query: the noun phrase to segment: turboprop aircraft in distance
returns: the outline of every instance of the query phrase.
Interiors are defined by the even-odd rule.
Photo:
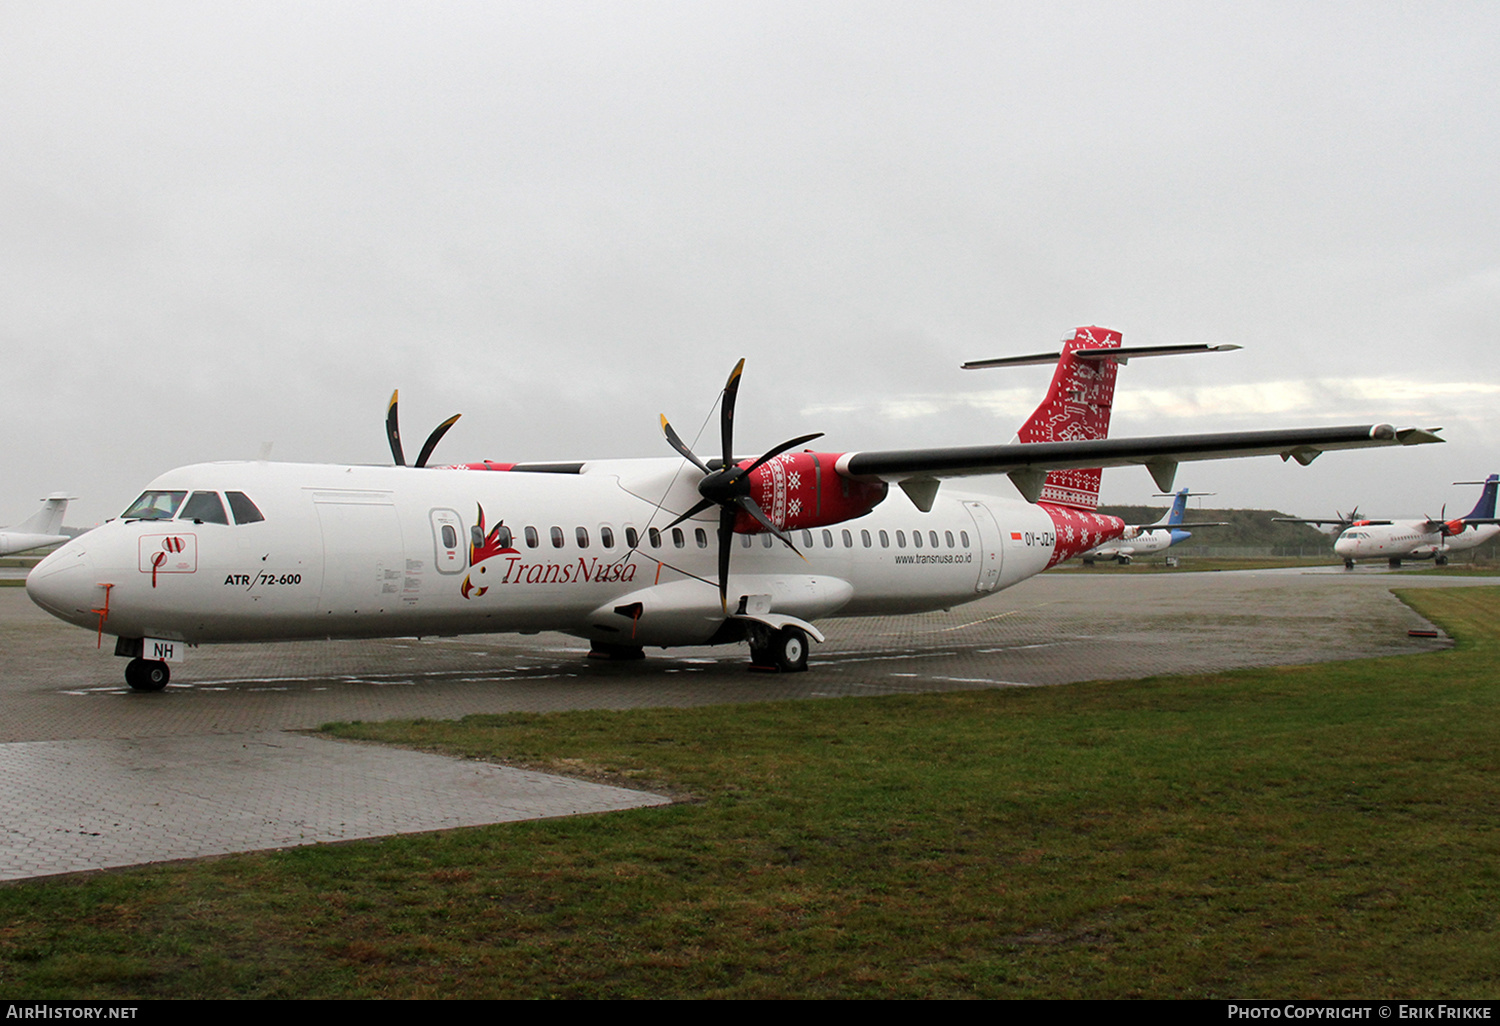
[[[69,540],[69,536],[59,533],[67,505],[72,497],[59,494],[54,494],[42,500],[43,506],[29,518],[13,527],[0,530],[0,555],[9,555],[47,546],[60,544]]]
[[[1483,485],[1481,497],[1469,515],[1451,520],[1442,515],[1438,519],[1390,520],[1355,519],[1351,521],[1287,518],[1273,518],[1278,522],[1291,522],[1318,525],[1339,524],[1343,527],[1334,544],[1334,552],[1343,558],[1345,568],[1352,570],[1359,559],[1386,559],[1392,568],[1399,567],[1404,559],[1417,560],[1432,559],[1438,565],[1446,565],[1450,553],[1474,548],[1500,534],[1500,521],[1495,518],[1497,490],[1500,485],[1500,475],[1492,474],[1484,481],[1453,482],[1457,485]]]
[[[1122,565],[1129,565],[1134,557],[1156,554],[1191,538],[1190,528],[1231,526],[1226,522],[1199,522],[1184,524],[1182,520],[1188,497],[1210,495],[1215,493],[1191,493],[1187,488],[1176,492],[1172,506],[1158,521],[1150,525],[1127,525],[1119,539],[1083,553],[1080,558],[1082,564],[1089,565],[1100,559],[1113,559]]]
[[[1089,326],[1068,333],[1059,351],[1005,362],[1055,364],[1049,390],[1013,444],[887,451],[821,452],[802,447],[818,435],[801,435],[749,460],[735,454],[732,423],[744,360],[730,374],[720,402],[720,457],[702,460],[661,420],[673,457],[548,463],[477,463],[404,467],[393,403],[388,417],[395,467],[227,462],[182,467],[159,476],[120,516],[45,558],[28,576],[27,590],[36,603],[59,618],[115,639],[133,689],[159,690],[186,646],[206,643],[559,631],[589,640],[592,655],[638,659],[645,648],[748,642],[752,666],[802,671],[820,618],[926,612],[974,601],[1120,535],[1124,522],[1096,512],[1101,466],[1144,465],[1166,491],[1181,461],[1273,454],[1305,465],[1326,450],[1438,442],[1430,431],[1379,424],[1117,439],[1106,438],[1117,368],[1131,357],[1168,354],[1159,348],[1124,349],[1119,332]],[[948,478],[1005,473],[1021,498],[940,487]]]

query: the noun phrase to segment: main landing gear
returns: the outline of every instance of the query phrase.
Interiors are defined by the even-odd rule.
[[[753,669],[776,670],[783,672],[806,672],[808,663],[809,640],[807,636],[800,628],[789,626],[773,631],[767,629],[755,632],[750,639],[751,665]]]
[[[127,665],[125,671],[126,683],[134,690],[140,692],[155,692],[163,690],[171,679],[167,662],[134,658]]]

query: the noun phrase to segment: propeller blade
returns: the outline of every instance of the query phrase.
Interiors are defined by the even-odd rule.
[[[702,499],[690,509],[673,520],[665,529],[668,530],[687,520],[692,518],[702,511],[715,505],[715,501],[705,498]]]
[[[696,466],[706,475],[710,473],[708,468],[682,441],[670,424],[665,416],[661,414],[661,425],[668,442],[677,452]]]
[[[801,555],[788,535],[772,523],[764,512],[754,500],[747,495],[737,500],[738,504],[766,529],[774,535],[795,552]]]
[[[400,439],[398,421],[398,398],[399,390],[394,390],[389,402],[386,423],[386,428],[389,444],[396,466],[405,466],[404,456]]]
[[[733,540],[736,514],[732,507],[721,505],[718,532],[719,550],[718,555],[719,589],[723,611],[727,614],[727,584]]]
[[[743,473],[747,475],[752,472],[771,459],[792,448],[822,436],[823,432],[816,432],[789,440],[779,446],[768,451],[746,468]]]
[[[728,579],[737,517],[743,511],[805,560],[789,535],[775,525],[751,496],[748,474],[788,450],[821,436],[821,432],[798,436],[770,450],[742,470],[734,465],[733,422],[739,388],[745,361],[742,357],[735,366],[726,382],[721,398],[721,430],[722,462],[719,470],[713,471],[682,441],[663,414],[660,418],[661,427],[668,442],[677,453],[697,467],[704,475],[697,485],[702,500],[668,524],[668,530],[716,505],[720,508],[718,531],[718,568],[721,605],[727,614]]]
[[[738,390],[745,360],[741,358],[731,373],[725,385],[721,407],[721,433],[723,460],[723,467],[729,467],[733,459],[733,418]]]
[[[439,425],[429,436],[422,448],[414,466],[418,468],[425,467],[433,451],[440,440],[461,416],[461,414],[456,414]]]

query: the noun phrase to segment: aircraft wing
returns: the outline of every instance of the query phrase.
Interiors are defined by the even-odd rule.
[[[847,453],[838,460],[838,471],[849,477],[899,482],[990,474],[1008,474],[1028,501],[1037,501],[1048,471],[1136,465],[1147,466],[1160,489],[1170,491],[1177,464],[1184,462],[1261,455],[1276,455],[1307,465],[1324,451],[1443,442],[1432,430],[1369,425],[1052,442]]]
[[[1277,517],[1272,518],[1272,522],[1289,523],[1299,523],[1313,525],[1323,525],[1349,527],[1356,523],[1346,518],[1342,519],[1335,518],[1331,519],[1299,518]],[[1394,521],[1375,519],[1370,519],[1361,517],[1358,522],[1361,526],[1390,526]]]

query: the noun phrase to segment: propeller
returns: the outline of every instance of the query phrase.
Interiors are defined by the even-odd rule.
[[[796,548],[789,536],[772,522],[753,498],[751,476],[756,469],[787,450],[822,436],[821,432],[799,436],[769,450],[747,466],[741,467],[733,461],[733,419],[737,393],[745,360],[741,358],[731,373],[723,391],[720,422],[723,454],[719,469],[713,470],[693,453],[672,428],[665,415],[661,415],[661,425],[667,441],[678,453],[704,473],[698,484],[701,500],[667,526],[673,527],[716,505],[720,508],[718,531],[718,569],[721,604],[727,612],[727,582],[735,522],[740,512],[746,513],[795,552]]]
[[[386,431],[394,461],[397,466],[406,466],[400,436],[398,420],[398,400],[399,390],[394,390],[389,402],[386,420]],[[441,423],[429,436],[421,449],[414,467],[419,468],[425,467],[437,444],[462,414],[456,414]]]

